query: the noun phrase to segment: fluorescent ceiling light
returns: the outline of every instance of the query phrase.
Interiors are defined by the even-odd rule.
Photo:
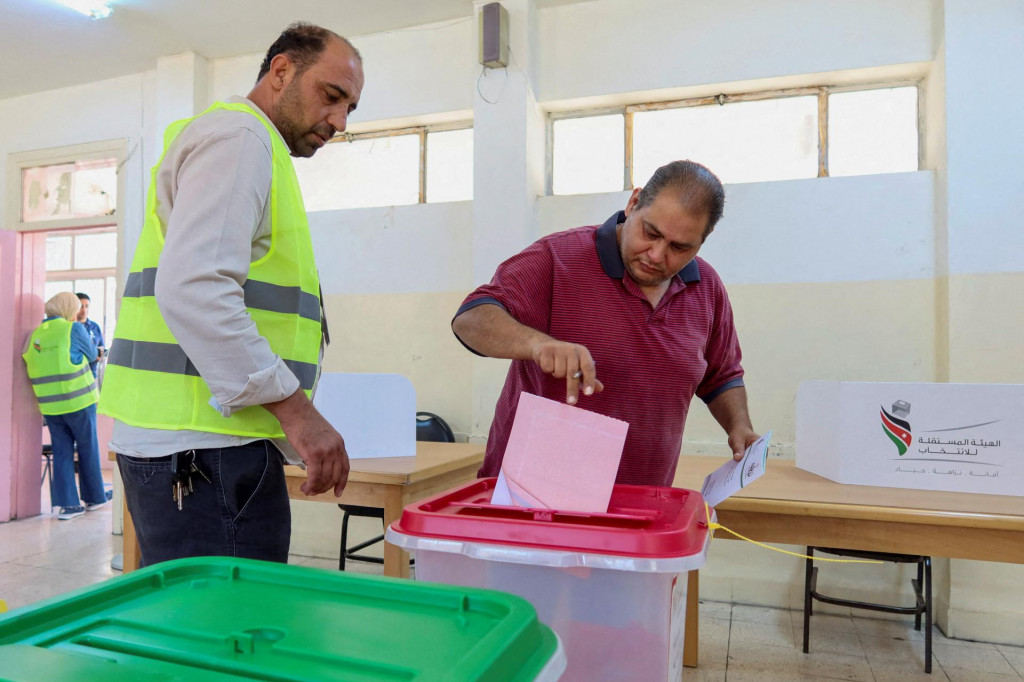
[[[77,11],[93,19],[102,19],[110,16],[112,11],[105,0],[56,0],[61,4]]]

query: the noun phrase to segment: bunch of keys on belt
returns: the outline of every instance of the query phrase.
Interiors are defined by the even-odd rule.
[[[209,483],[211,482],[207,476],[198,466],[195,461],[196,457],[195,450],[171,454],[172,484],[172,499],[177,505],[179,512],[183,507],[183,499],[193,492],[192,478],[193,474],[198,474]]]

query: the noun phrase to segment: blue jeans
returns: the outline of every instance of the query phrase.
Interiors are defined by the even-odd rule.
[[[96,426],[96,406],[92,405],[81,410],[61,415],[49,415],[44,418],[50,433],[53,455],[53,471],[51,483],[51,505],[62,507],[80,506],[83,502],[87,504],[100,504],[106,501],[100,465]],[[77,445],[78,453],[80,498],[75,482],[74,454]]]
[[[192,476],[192,493],[185,497],[180,511],[172,496],[171,457],[141,458],[118,454],[117,459],[125,489],[126,502],[133,521],[141,551],[140,567],[178,558],[205,556],[230,556],[287,563],[291,529],[290,507],[281,454],[269,441],[259,440],[237,447],[195,450],[197,465],[211,482],[196,474]]]

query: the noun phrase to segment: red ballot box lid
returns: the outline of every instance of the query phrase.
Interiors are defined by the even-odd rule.
[[[649,558],[686,556],[699,553],[704,549],[708,532],[703,497],[697,491],[659,486],[614,485],[607,513],[566,512],[554,510],[492,505],[490,501],[497,478],[484,478],[407,506],[392,527],[396,532],[413,536],[482,543],[523,546],[553,550]]]

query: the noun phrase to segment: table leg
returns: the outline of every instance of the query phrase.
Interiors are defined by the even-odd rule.
[[[686,598],[686,608],[683,655],[683,666],[694,668],[698,666],[699,606],[699,574],[697,570],[689,571]]]
[[[399,547],[385,542],[384,551],[384,575],[393,577],[410,578],[409,561],[409,554]],[[401,486],[387,486],[384,507],[384,523],[386,529],[391,523],[399,519],[404,505]]]
[[[140,549],[133,522],[125,499],[122,497],[123,517],[123,574],[138,569],[140,561]]]

